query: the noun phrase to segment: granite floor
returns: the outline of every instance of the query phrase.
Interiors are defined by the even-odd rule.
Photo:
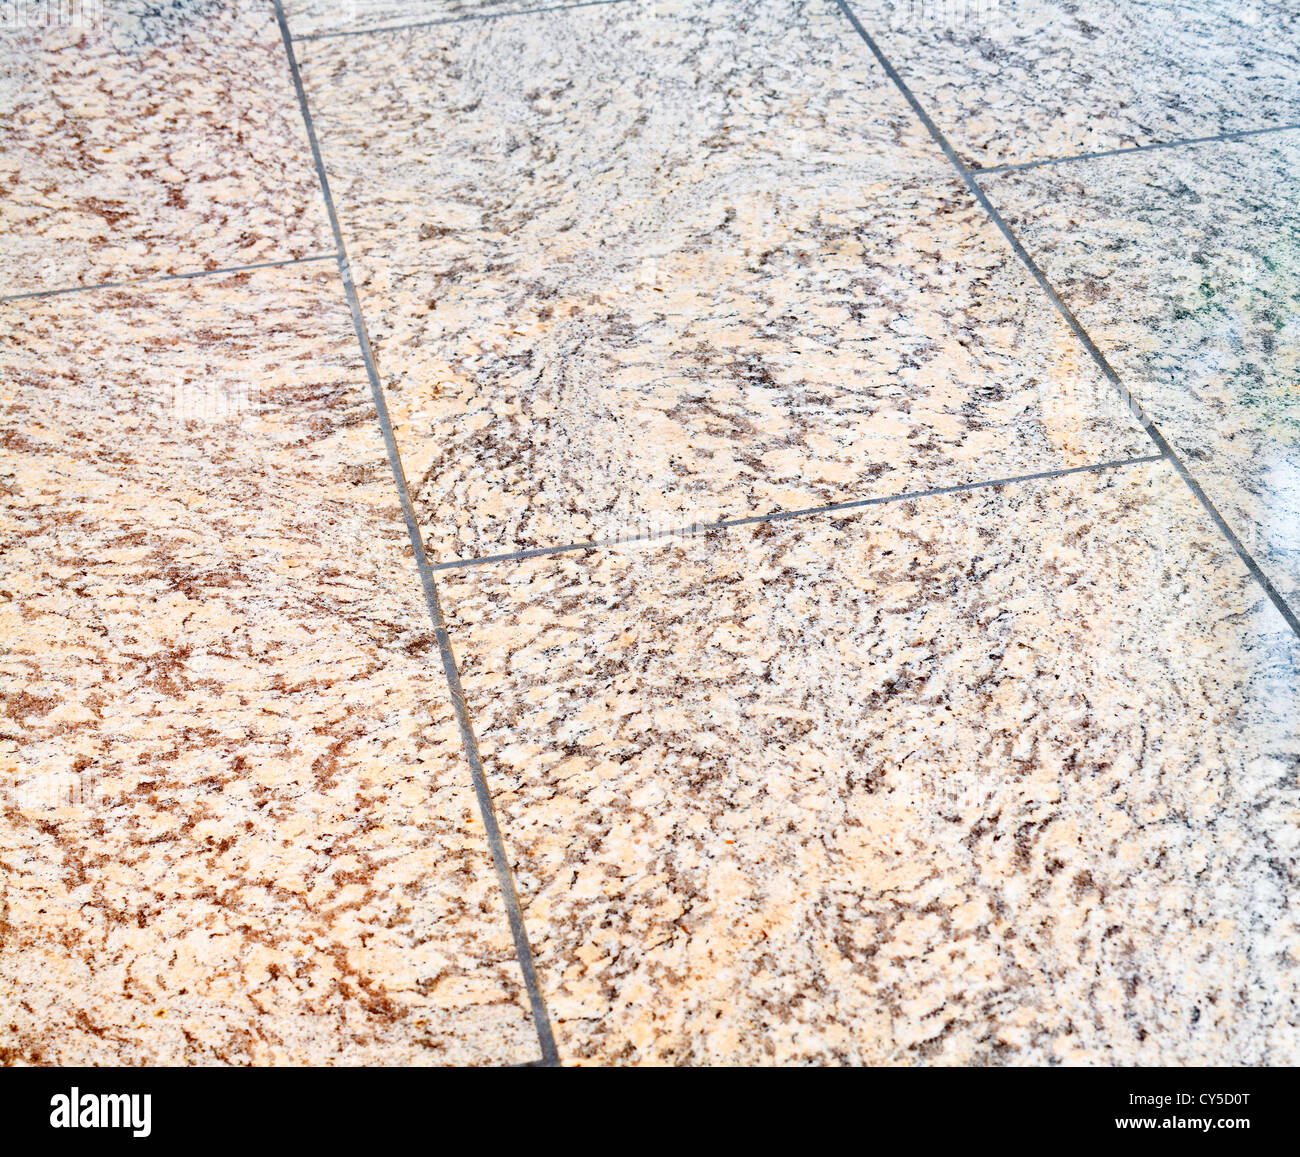
[[[1300,1051],[1300,6],[1272,0],[10,0],[0,23],[0,1059],[38,1065],[1298,1064]]]

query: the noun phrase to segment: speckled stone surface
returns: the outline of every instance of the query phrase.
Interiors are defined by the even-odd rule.
[[[1295,1063],[1299,1057],[1296,918],[1300,657],[1296,641],[1165,463],[877,506],[851,517],[810,519],[448,572],[444,597],[563,1057],[576,1063]]]
[[[501,897],[334,263],[39,299],[0,308],[4,424],[0,532],[6,562],[0,600],[0,1058],[19,1063],[490,1063],[533,1060],[538,1054]]]
[[[284,0],[284,8],[291,32],[295,37],[325,35],[378,29],[415,23],[490,17],[565,4],[565,0]]]
[[[1300,131],[1266,137],[1020,171],[985,178],[988,193],[1240,538],[1293,608],[1300,613],[1300,176]]]
[[[334,247],[270,0],[177,0],[164,6],[141,0],[85,0],[99,17],[80,26],[0,27],[0,296],[140,277],[332,253]]]
[[[531,0],[284,0],[364,316],[430,552],[450,632],[563,1064],[1300,1064],[1300,641],[1167,461],[1111,463],[1155,448],[831,0],[653,0],[524,13]],[[0,30],[0,296],[69,289],[0,305],[0,1063],[503,1064],[538,1060],[540,1043],[335,261],[159,281],[156,276],[310,257],[334,248],[284,49],[268,0],[106,0],[91,29]],[[1297,132],[1226,146],[1191,146],[979,179],[1276,585],[1300,611],[1300,448],[1296,441]],[[1293,4],[1004,2],[990,39],[984,2],[855,6],[969,164],[997,164],[1299,121]],[[778,510],[780,519],[665,537],[671,527]],[[453,560],[589,539],[604,545],[463,565]]]
[[[408,475],[435,560],[639,534],[650,530],[1125,457],[1151,448],[878,67],[830,3],[732,5],[670,0],[648,9],[619,5],[301,44],[302,71]]]
[[[968,165],[984,167],[1300,123],[1300,74],[1294,58],[1300,38],[1300,9],[1290,0],[996,0],[945,3],[940,0],[849,0],[849,5]]]

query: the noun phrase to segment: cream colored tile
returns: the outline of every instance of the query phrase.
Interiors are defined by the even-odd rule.
[[[895,88],[831,5],[782,2],[750,7],[670,0],[652,6],[616,5],[303,44],[303,74],[404,459],[433,557],[440,560],[582,541],[1146,454],[1151,446],[967,192]]]
[[[447,573],[443,594],[563,1058],[572,1063],[1286,1064],[1297,1061],[1296,803],[1300,796],[1300,648],[1166,463],[876,506],[845,518],[806,518],[611,550],[576,552]]]
[[[0,296],[332,253],[334,246],[273,6],[260,0],[189,0],[164,6],[140,0],[89,0],[72,9],[88,14],[82,23],[0,29]]]
[[[0,906],[7,929],[0,945],[0,1049],[8,1060],[44,1064],[405,1064],[527,1061],[538,1054],[508,925],[341,288],[332,264],[37,299],[4,307],[0,354],[4,420],[0,690]]]

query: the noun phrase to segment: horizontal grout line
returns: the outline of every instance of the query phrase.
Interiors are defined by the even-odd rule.
[[[503,562],[521,561],[542,556],[594,549],[601,549],[680,536],[687,537],[711,531],[853,510],[880,505],[1066,476],[1088,472],[1096,472],[1164,460],[1164,453],[1141,457],[1121,459],[1081,466],[888,495],[851,500],[822,506],[774,511],[766,514],[723,520],[705,524],[689,524],[676,528],[643,535],[583,542],[551,547],[540,547],[514,552],[434,563],[429,568],[435,572]]]
[[[145,277],[123,281],[101,283],[25,293],[0,297],[0,303],[63,295],[73,293],[114,288],[124,288],[156,284],[171,281],[238,273],[326,260],[337,260],[337,254],[332,253],[308,257],[205,270]]]
[[[974,177],[1039,167],[1086,161],[1095,159],[1122,156],[1151,151],[1212,143],[1233,141],[1256,136],[1300,129],[1300,123],[1290,124],[1203,137],[1185,139],[1075,155],[982,168],[974,168],[970,170]]]
[[[475,21],[487,21],[507,17],[537,14],[629,2],[629,0],[578,0],[578,2],[525,9],[505,10],[483,13],[478,13],[392,25],[388,25],[305,34],[293,37],[295,43],[342,37],[373,34],[433,27]]]

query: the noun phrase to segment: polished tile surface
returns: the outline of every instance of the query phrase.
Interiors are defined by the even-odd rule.
[[[649,8],[599,7],[303,45],[303,74],[402,451],[433,558],[449,559],[652,532],[666,528],[1103,461],[1149,451],[1148,442],[876,65],[828,3],[736,5],[676,0]]]
[[[559,6],[516,0],[124,0],[71,25],[0,18],[0,557],[0,1063],[1300,1065],[1300,452],[1296,398],[1297,287],[1297,9],[1280,3],[857,3],[865,37],[833,0],[663,0]],[[971,166],[1021,165],[965,182],[947,144]]]
[[[566,0],[284,0],[284,8],[293,36],[300,37],[345,34],[422,23],[493,18],[504,14],[563,5]]]
[[[140,0],[82,0],[95,17],[75,26],[0,27],[0,296],[331,253],[334,247],[271,5],[260,0],[188,0],[162,5]]]
[[[1254,1063],[1300,1059],[1295,959],[1296,826],[1300,647],[1164,462],[876,507],[846,518],[741,528],[646,546],[559,554],[502,568],[464,568],[445,578],[455,637],[563,1056],[602,1063]]]
[[[1300,614],[1300,175],[1300,131],[1247,141],[1225,142],[988,176],[986,190],[1149,414],[1183,457],[1221,513],[1295,610]]]
[[[538,1053],[503,908],[341,289],[332,264],[57,297],[3,307],[4,500],[0,513],[6,560],[0,631],[3,911],[0,974],[4,1056],[27,1063],[464,1063],[532,1060]]]
[[[991,0],[950,4],[910,0],[846,0],[969,166],[980,168],[1300,123],[1300,71],[1296,67],[1296,46],[1300,41],[1300,8],[1288,0],[1070,0]]]

